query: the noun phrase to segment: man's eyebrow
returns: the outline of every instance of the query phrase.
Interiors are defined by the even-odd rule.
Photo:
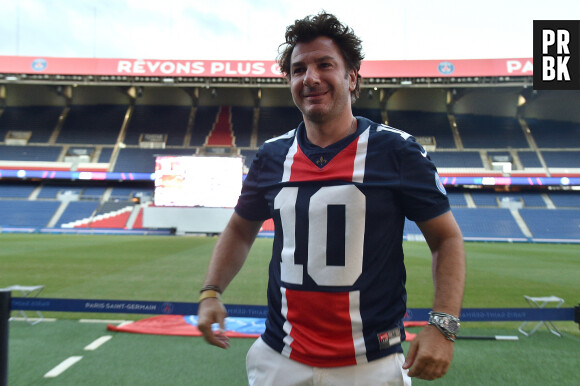
[[[327,55],[315,59],[315,63],[319,63],[327,61],[336,61],[335,57],[328,55]],[[295,62],[291,63],[291,66],[292,68],[296,67],[303,66],[306,64],[302,61],[297,61],[299,62]]]

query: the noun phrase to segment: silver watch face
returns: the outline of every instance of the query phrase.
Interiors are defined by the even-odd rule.
[[[441,327],[445,329],[449,332],[453,334],[455,334],[458,332],[460,324],[457,321],[450,318],[442,318],[442,320]]]
[[[454,318],[443,316],[436,315],[432,317],[434,323],[435,323],[450,334],[456,335],[458,331],[460,326],[460,322]]]

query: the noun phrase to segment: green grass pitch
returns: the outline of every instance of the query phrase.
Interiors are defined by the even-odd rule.
[[[94,352],[84,352],[83,347],[100,336],[110,334],[102,324],[79,323],[77,319],[139,319],[151,315],[45,313],[45,317],[59,318],[57,322],[32,325],[14,320],[10,325],[9,385],[49,384],[68,385],[136,384],[143,385],[242,385],[246,383],[244,366],[245,354],[252,340],[238,338],[227,351],[208,346],[200,338],[153,336],[113,333],[113,339]],[[195,302],[216,238],[147,236],[19,235],[0,234],[0,288],[12,285],[46,285],[41,297]],[[556,295],[566,300],[565,307],[572,307],[580,302],[579,280],[580,260],[578,245],[483,243],[467,243],[467,281],[464,302],[464,308],[495,307],[527,307],[523,295],[539,296]],[[552,384],[556,385],[576,384],[580,358],[580,336],[577,323],[555,322],[564,335],[561,339],[542,328],[534,335],[511,342],[457,340],[452,367],[445,378],[432,384],[467,384],[476,385],[521,384],[529,385]],[[267,269],[272,239],[257,239],[244,267],[224,294],[224,302],[232,304],[266,304]],[[421,242],[405,242],[409,307],[430,307],[432,297],[431,258],[427,247]],[[462,333],[472,335],[518,335],[516,322],[465,322]],[[70,355],[82,355],[84,359],[55,379],[42,378],[46,372]]]

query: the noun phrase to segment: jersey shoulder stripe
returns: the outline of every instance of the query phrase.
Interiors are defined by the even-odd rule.
[[[292,138],[295,134],[296,133],[296,129],[293,129],[289,131],[288,132],[276,137],[270,139],[265,141],[265,143],[271,143],[279,140]]]
[[[377,127],[377,132],[386,131],[398,134],[405,140],[406,140],[411,137],[412,137],[412,135],[402,130],[391,127],[383,124],[379,124]]]

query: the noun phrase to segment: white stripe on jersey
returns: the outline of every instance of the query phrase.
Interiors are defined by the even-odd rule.
[[[362,318],[360,312],[360,291],[353,291],[349,293],[349,300],[350,316],[352,328],[352,336],[357,364],[367,363],[365,340],[362,329]]]
[[[354,167],[352,181],[359,183],[363,183],[364,179],[365,168],[367,151],[370,126],[359,136],[357,145],[357,149],[355,158],[354,163]]]
[[[290,179],[292,166],[294,159],[294,157],[298,149],[298,136],[296,135],[294,140],[286,155],[286,159],[285,159],[283,167],[284,169],[282,179],[281,183],[282,182],[288,182]]]
[[[281,135],[270,139],[265,141],[265,143],[268,143],[276,141],[282,139],[289,138],[293,137],[296,130],[297,129],[293,129],[293,130]]]
[[[381,124],[377,126],[377,131],[388,131],[399,134],[402,137],[406,140],[413,135],[407,133],[404,131],[397,129],[391,127],[383,124]]]
[[[286,288],[281,287],[281,313],[284,318],[285,322],[284,321],[283,329],[286,334],[283,340],[285,345],[281,353],[284,356],[289,358],[292,350],[291,345],[294,339],[290,335],[291,330],[292,326],[288,321],[287,315],[288,311],[286,293]]]

